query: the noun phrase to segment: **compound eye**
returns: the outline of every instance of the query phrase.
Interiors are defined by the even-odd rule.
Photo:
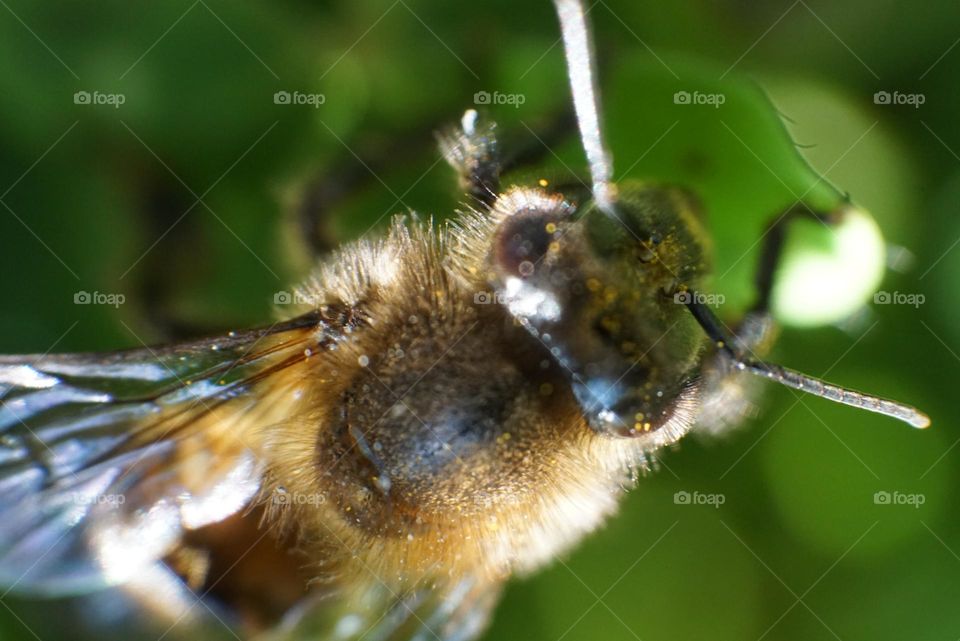
[[[509,220],[504,223],[496,243],[496,260],[502,270],[512,275],[524,277],[532,276],[537,266],[544,261],[557,235],[557,219],[548,212],[527,210],[518,212]]]
[[[557,247],[557,242],[561,234],[561,226],[573,214],[573,207],[558,197],[525,190],[521,193],[508,196],[514,206],[500,225],[494,240],[493,257],[500,274],[524,278],[531,277],[544,262],[549,260],[548,254]],[[506,204],[498,201],[498,208]]]

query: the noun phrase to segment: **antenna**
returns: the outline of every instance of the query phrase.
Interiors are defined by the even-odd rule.
[[[706,306],[698,301],[699,297],[691,291],[690,296],[686,297],[686,305],[705,332],[731,361],[736,369],[763,377],[788,387],[839,403],[876,413],[900,420],[916,428],[923,429],[930,425],[930,418],[913,407],[901,403],[837,386],[796,371],[785,368],[778,365],[750,359],[746,359],[734,352],[718,319]]]
[[[599,101],[597,95],[592,42],[583,5],[581,0],[553,0],[559,18],[572,95],[582,142],[590,168],[593,197],[599,208],[606,214],[613,216],[613,206],[616,196],[612,173],[612,159],[604,144],[599,121]]]

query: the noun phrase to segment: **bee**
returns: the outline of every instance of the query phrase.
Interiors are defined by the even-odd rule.
[[[109,353],[0,357],[0,582],[8,592],[55,598],[100,599],[100,612],[128,603],[149,611],[161,631],[193,637],[197,630],[225,628],[261,638],[472,639],[483,630],[509,576],[534,572],[610,518],[637,473],[651,468],[658,453],[698,426],[727,423],[739,417],[738,393],[754,376],[924,428],[930,419],[912,407],[836,386],[762,360],[775,332],[768,303],[787,216],[774,223],[762,253],[756,304],[732,330],[717,318],[699,295],[710,271],[704,223],[695,196],[673,185],[612,181],[612,161],[601,132],[588,24],[580,0],[556,0],[577,121],[592,180],[589,186],[503,185],[495,128],[471,109],[440,146],[475,205],[443,229],[398,218],[383,239],[346,245],[321,264],[296,293],[295,311],[267,327],[174,345]]]

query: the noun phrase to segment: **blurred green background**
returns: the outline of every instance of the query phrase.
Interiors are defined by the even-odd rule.
[[[722,439],[686,439],[629,497],[621,514],[574,552],[538,575],[510,584],[487,639],[586,639],[957,639],[960,633],[960,517],[955,494],[960,457],[954,390],[960,351],[957,290],[960,283],[960,126],[960,6],[954,0],[797,2],[603,0],[592,5],[607,129],[620,175],[677,179],[702,193],[716,247],[716,290],[728,298],[720,313],[731,320],[749,299],[749,283],[764,222],[799,197],[833,203],[838,194],[798,163],[756,85],[768,94],[813,168],[875,216],[892,248],[881,289],[894,304],[868,304],[840,326],[785,330],[773,354],[778,362],[849,386],[908,401],[930,412],[934,428],[918,433],[887,419],[769,388],[755,418]],[[585,163],[566,120],[570,105],[556,23],[548,0],[497,0],[475,4],[414,0],[229,2],[210,0],[156,3],[3,0],[0,16],[0,353],[105,350],[264,323],[272,319],[274,295],[305,275],[314,255],[384,225],[395,212],[449,217],[461,200],[435,146],[432,132],[456,121],[478,92],[522,97],[522,105],[490,105],[505,142],[540,164],[581,169]],[[34,638],[13,614],[19,606],[7,596],[0,611],[0,638]],[[676,91],[724,94],[724,105],[676,104]],[[121,294],[124,305],[75,305],[77,292]],[[276,104],[275,93],[323,97],[323,104]],[[695,498],[687,505],[674,499],[678,491]]]

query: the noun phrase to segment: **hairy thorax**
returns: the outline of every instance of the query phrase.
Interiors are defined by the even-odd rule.
[[[615,509],[617,498],[642,454],[633,443],[596,434],[585,422],[565,379],[545,347],[514,322],[500,307],[476,296],[476,286],[452,273],[441,255],[434,259],[427,238],[409,240],[399,251],[404,264],[420,265],[420,270],[394,276],[412,280],[397,299],[373,300],[365,311],[378,331],[361,333],[331,357],[338,373],[324,388],[321,412],[315,416],[311,485],[326,498],[312,538],[349,547],[370,567],[406,567],[413,573],[460,570],[495,574],[532,569],[588,532]]]

